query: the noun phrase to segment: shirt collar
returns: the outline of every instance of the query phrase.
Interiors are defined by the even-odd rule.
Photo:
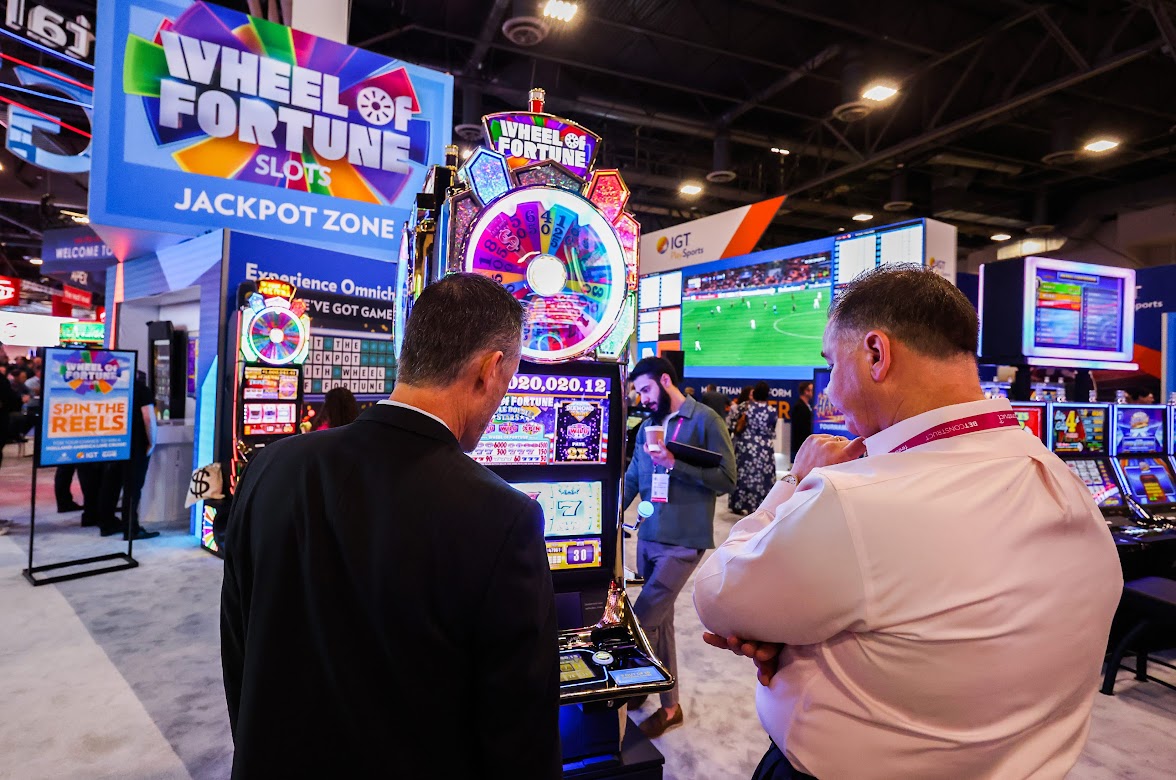
[[[436,421],[452,432],[447,423],[437,416],[417,407],[401,402],[390,400],[392,399],[384,399],[377,402],[380,405],[384,405],[403,408],[414,411],[420,414],[430,418]]]
[[[692,396],[685,396],[685,400],[677,412],[670,415],[690,419],[693,413],[697,402]]]
[[[1012,408],[1007,398],[983,400],[943,406],[901,421],[865,439],[868,454],[872,456],[889,453],[897,447],[912,438],[939,425],[958,419],[991,412],[1007,411]]]

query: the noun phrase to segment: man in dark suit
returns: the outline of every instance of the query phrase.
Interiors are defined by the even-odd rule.
[[[725,419],[726,413],[731,400],[728,396],[718,392],[716,387],[713,383],[705,386],[701,399],[702,403],[712,409],[719,415],[720,419]]]
[[[394,393],[347,426],[281,440],[255,455],[237,491],[226,531],[225,575],[222,591],[222,665],[235,748],[232,778],[483,777],[558,778],[561,774],[558,716],[559,679],[554,598],[543,535],[544,519],[538,504],[468,457],[503,398],[520,360],[523,308],[502,286],[482,276],[456,274],[427,287],[415,304],[405,332]]]
[[[790,413],[791,435],[790,439],[791,451],[791,461],[795,461],[797,453],[804,442],[812,433],[812,411],[811,406],[813,395],[813,381],[801,381],[798,385],[798,396],[796,401],[791,407]]]

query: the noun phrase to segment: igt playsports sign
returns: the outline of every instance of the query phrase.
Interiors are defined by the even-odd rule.
[[[96,102],[125,108],[98,119],[108,126],[95,133],[96,178],[90,216],[96,223],[189,234],[220,226],[276,236],[386,248],[388,240],[395,238],[430,165],[443,159],[452,104],[452,78],[206,3],[175,0],[134,0],[103,5],[100,26],[113,32],[99,41]],[[135,197],[127,197],[126,180],[134,182]]]

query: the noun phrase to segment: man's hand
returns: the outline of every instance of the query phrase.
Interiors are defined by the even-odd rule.
[[[782,644],[741,639],[733,635],[725,638],[709,632],[703,632],[703,638],[706,643],[718,648],[728,650],[740,656],[751,658],[757,667],[757,677],[761,685],[767,687],[779,668],[779,655],[784,646]]]
[[[655,465],[668,469],[672,469],[676,461],[674,455],[670,453],[663,441],[660,450],[650,450],[649,445],[645,445],[646,452],[650,455],[651,459]]]
[[[802,445],[793,463],[791,472],[800,483],[815,468],[830,466],[855,460],[866,453],[865,441],[860,436],[850,441],[846,437],[823,434],[815,434],[808,437]]]

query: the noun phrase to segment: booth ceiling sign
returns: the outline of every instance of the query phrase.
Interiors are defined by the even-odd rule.
[[[105,31],[98,45],[96,101],[125,108],[97,119],[91,218],[98,224],[189,234],[215,227],[376,248],[395,238],[430,165],[442,160],[452,106],[451,77],[205,3],[138,0],[102,5],[100,27]]]

